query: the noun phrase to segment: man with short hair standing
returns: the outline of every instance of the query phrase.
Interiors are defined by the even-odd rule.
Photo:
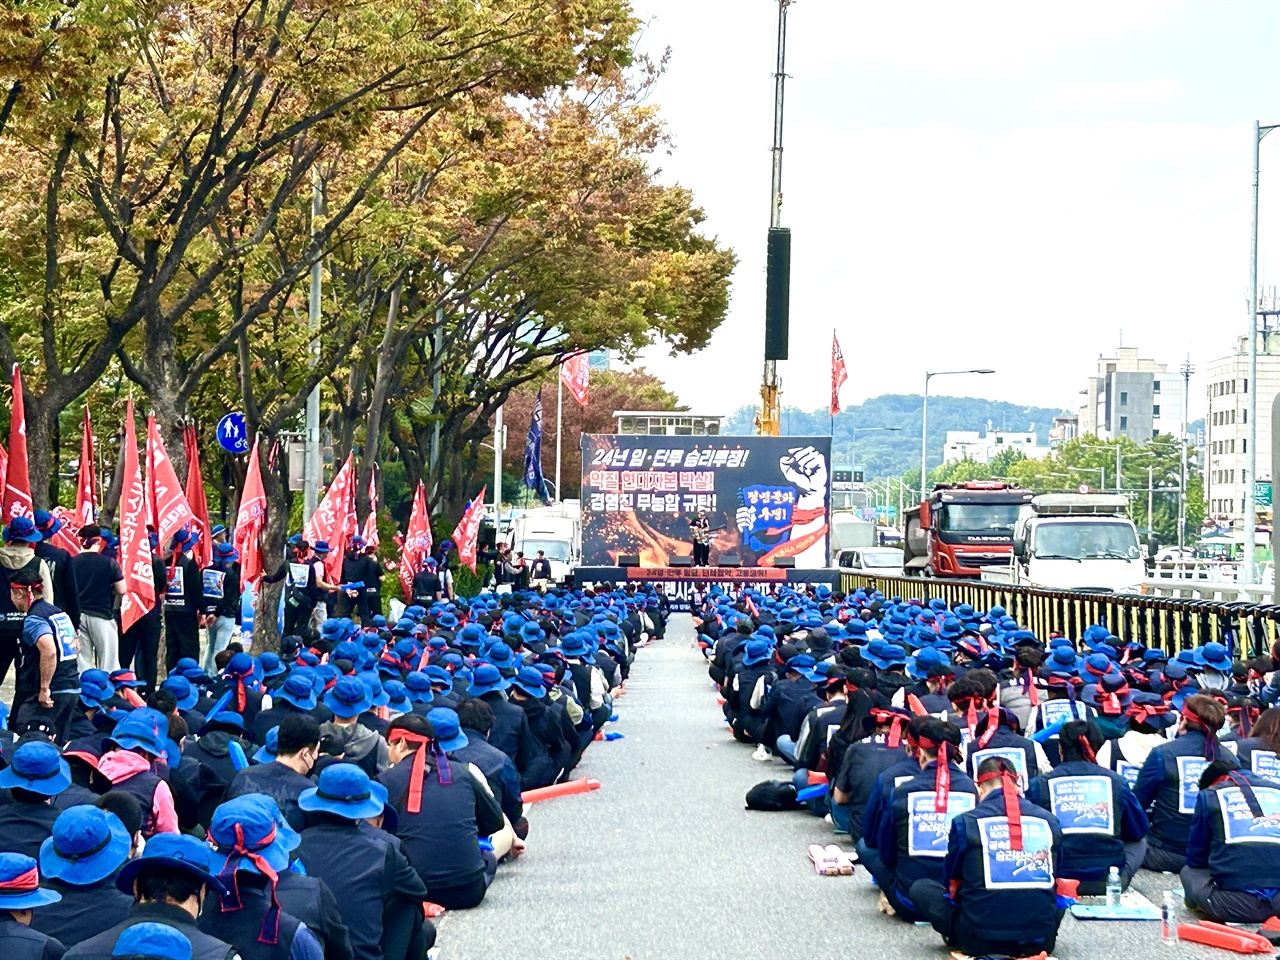
[[[78,535],[82,545],[82,552],[71,559],[72,571],[77,586],[80,610],[80,637],[79,668],[81,672],[97,667],[110,673],[120,668],[118,627],[115,618],[116,598],[125,595],[125,585],[122,571],[117,561],[102,554],[106,543],[102,528],[95,525],[87,525],[81,528]]]

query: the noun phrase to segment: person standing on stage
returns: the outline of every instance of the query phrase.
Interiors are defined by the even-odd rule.
[[[693,550],[692,554],[694,566],[709,566],[710,534],[710,525],[705,510],[699,510],[696,516],[689,523],[691,533]]]

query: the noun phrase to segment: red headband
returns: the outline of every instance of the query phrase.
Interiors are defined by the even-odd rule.
[[[437,777],[439,782],[446,786],[452,783],[451,771],[447,757],[436,740],[399,727],[388,735],[388,742],[409,742],[417,745],[412,768],[406,804],[406,812],[416,814],[421,812],[422,789],[426,770],[426,753],[429,748],[434,754],[437,761]]]
[[[1002,791],[1006,817],[1009,825],[1009,839],[1011,849],[1019,852],[1023,850],[1022,826],[1016,774],[1002,764],[1001,769],[978,777],[976,783],[980,785],[995,779],[1002,779]]]
[[[1131,694],[1127,681],[1115,691],[1106,691],[1100,683],[1097,687],[1100,707],[1102,712],[1110,716],[1118,716],[1122,714],[1123,708],[1121,701],[1122,697]]]
[[[944,813],[948,812],[950,779],[948,752],[948,741],[936,742],[926,737],[920,737],[918,741],[919,746],[924,749],[937,751],[937,762],[935,778],[935,812]]]
[[[1083,755],[1088,762],[1093,763],[1097,763],[1096,755],[1086,735],[1080,735],[1077,739]]]
[[[29,870],[9,880],[0,882],[0,891],[11,892],[28,892],[36,889],[39,885],[38,867],[32,866]]]
[[[274,823],[266,836],[254,843],[252,850],[246,845],[242,824],[236,823],[234,827],[236,842],[229,852],[218,875],[227,891],[220,898],[220,912],[230,912],[242,909],[243,905],[238,886],[236,867],[240,859],[248,859],[270,882],[270,895],[271,905],[265,915],[257,942],[269,945],[277,945],[281,910],[277,897],[278,875],[259,851],[275,841],[276,829]]]
[[[887,744],[889,748],[897,748],[901,742],[904,718],[899,714],[883,708],[872,708],[871,715],[877,724],[892,723]]]

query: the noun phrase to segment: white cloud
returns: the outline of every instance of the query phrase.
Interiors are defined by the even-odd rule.
[[[1100,106],[1110,104],[1143,102],[1171,97],[1183,92],[1183,85],[1176,78],[1165,76],[1130,82],[1099,82],[1075,85],[1064,90],[1061,98],[1064,103],[1076,106]]]

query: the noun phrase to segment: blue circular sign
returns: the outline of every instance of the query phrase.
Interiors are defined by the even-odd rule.
[[[217,425],[217,438],[221,447],[232,454],[243,454],[248,452],[250,447],[245,416],[238,412],[233,412],[224,416]]]

